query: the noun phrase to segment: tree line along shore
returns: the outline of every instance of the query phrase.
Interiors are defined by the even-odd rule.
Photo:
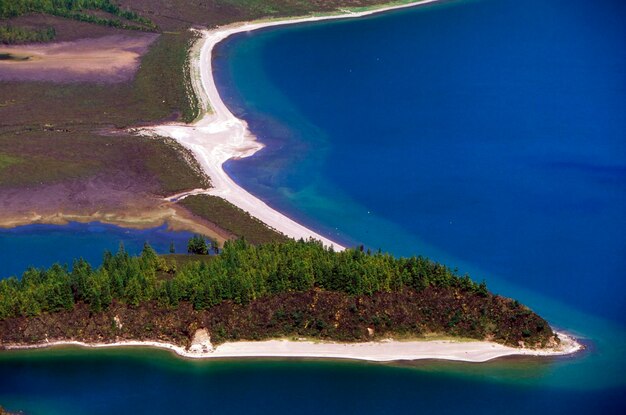
[[[442,265],[421,257],[396,258],[388,254],[357,249],[336,252],[315,241],[289,241],[252,245],[240,239],[227,242],[218,255],[158,255],[147,243],[140,255],[131,257],[122,247],[116,254],[105,252],[102,266],[95,268],[82,259],[76,260],[71,268],[57,264],[47,269],[28,269],[20,278],[12,277],[0,281],[0,342],[4,344],[37,344],[51,339],[93,342],[112,342],[118,340],[159,340],[186,347],[198,327],[208,328],[214,343],[238,340],[260,340],[272,338],[300,336],[325,340],[364,341],[389,337],[414,338],[433,334],[492,341],[511,346],[546,347],[558,343],[558,338],[547,322],[519,302],[490,293],[484,282],[478,283]],[[206,253],[211,248],[195,238],[190,243],[190,251]]]
[[[141,16],[128,8],[122,8],[117,4],[108,0],[12,0],[0,3],[0,19],[6,19],[18,17],[27,14],[42,13],[83,22],[129,30],[154,31],[158,29],[157,25],[147,18]],[[52,26],[41,29],[36,29],[10,25],[0,26],[0,43],[7,43],[46,42],[54,40],[56,36],[56,30]]]

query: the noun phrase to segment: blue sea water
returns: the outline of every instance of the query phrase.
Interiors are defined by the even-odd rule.
[[[55,263],[71,266],[74,259],[82,257],[96,267],[101,265],[104,251],[117,252],[121,243],[127,252],[134,255],[140,253],[145,243],[149,243],[158,253],[168,253],[172,242],[176,252],[187,252],[187,242],[192,235],[188,232],[169,232],[165,226],[141,230],[129,229],[97,222],[87,223],[72,222],[66,225],[55,225],[39,224],[22,226],[10,229],[0,229],[0,278],[11,276],[20,276],[27,267],[48,267]]]
[[[496,276],[601,316],[626,322],[626,237],[626,24],[626,7],[623,2],[477,0],[450,2],[353,22],[313,24],[239,35],[221,45],[217,52],[216,77],[229,105],[269,147],[252,158],[230,162],[228,169],[242,185],[284,210],[342,241],[362,243],[403,255],[423,254],[480,270],[478,277]]]
[[[582,337],[589,350],[574,357],[547,359],[504,359],[481,365],[444,362],[424,362],[402,366],[342,362],[290,361],[187,362],[160,351],[82,351],[74,349],[0,354],[0,404],[32,413],[178,413],[196,410],[202,413],[456,413],[624,413],[626,409],[626,91],[626,2],[607,0],[458,0],[362,19],[299,25],[238,35],[221,44],[215,52],[215,77],[227,104],[268,147],[251,158],[227,163],[228,172],[240,183],[275,207],[345,244],[362,243],[400,255],[422,254],[446,263],[487,282],[492,290],[521,300],[555,324]]]

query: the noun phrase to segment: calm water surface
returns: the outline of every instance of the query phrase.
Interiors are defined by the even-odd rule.
[[[537,413],[579,413],[592,408],[597,413],[618,413],[621,390],[612,388],[590,388],[581,390],[533,385],[532,380],[541,376],[549,367],[544,363],[525,361],[482,365],[479,369],[474,365],[449,365],[431,362],[408,367],[340,362],[290,361],[254,361],[191,362],[176,358],[165,352],[128,349],[88,351],[71,350],[0,354],[0,373],[11,375],[0,377],[2,403],[35,414],[168,414],[173,413],[258,414],[293,414],[432,413],[454,414],[459,412],[520,414]],[[518,379],[529,379],[528,384],[520,385]]]
[[[166,226],[141,230],[129,229],[95,222],[86,224],[73,222],[67,225],[43,225],[39,224],[23,226],[11,229],[0,229],[0,279],[13,275],[19,276],[28,267],[48,267],[56,262],[70,266],[75,258],[82,257],[95,266],[100,266],[105,251],[117,252],[121,243],[127,252],[134,254],[139,254],[147,241],[158,253],[169,253],[170,243],[174,243],[175,251],[181,253],[187,252],[187,243],[192,234],[188,232],[172,232],[167,230]]]
[[[338,362],[288,361],[188,362],[159,351],[43,351],[0,354],[0,404],[35,414],[176,413],[194,410],[203,413],[433,413],[623,413],[626,408],[626,238],[626,24],[626,6],[622,1],[542,0],[473,0],[448,2],[361,20],[293,26],[237,36],[217,47],[214,73],[229,106],[268,146],[254,157],[226,165],[237,181],[269,203],[343,243],[363,243],[402,255],[423,254],[460,268],[504,295],[519,298],[557,325],[583,337],[590,350],[574,358],[501,360],[481,365],[433,362],[404,366]]]

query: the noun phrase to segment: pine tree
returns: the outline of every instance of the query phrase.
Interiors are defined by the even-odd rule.
[[[140,304],[142,297],[142,288],[138,278],[134,277],[129,280],[125,290],[124,296],[126,301],[129,305],[136,306]]]
[[[188,253],[193,254],[204,255],[208,255],[208,247],[206,242],[204,238],[200,235],[195,235],[188,241]]]

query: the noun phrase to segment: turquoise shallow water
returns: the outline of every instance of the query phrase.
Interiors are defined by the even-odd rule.
[[[228,414],[256,413],[265,414],[301,414],[422,413],[490,413],[524,414],[532,413],[619,413],[622,390],[614,388],[590,388],[574,389],[533,384],[533,379],[540,378],[557,362],[520,361],[491,363],[480,365],[429,362],[408,366],[315,361],[257,361],[253,360],[208,362],[184,361],[160,351],[130,350],[115,350],[81,351],[69,350],[0,354],[0,373],[11,375],[0,378],[2,402],[9,407],[22,408],[33,414],[95,414],[205,413]]]
[[[624,301],[626,266],[626,48],[625,7],[622,1],[474,0],[448,2],[361,20],[293,26],[237,36],[217,47],[215,65],[216,80],[228,106],[246,121],[267,147],[254,157],[226,165],[237,181],[276,207],[345,243],[363,243],[402,255],[423,254],[485,279],[492,290],[521,299],[556,325],[582,336],[589,349],[577,357],[556,359],[505,359],[481,365],[438,362],[401,366],[342,362],[288,361],[187,362],[161,351],[43,351],[0,354],[0,404],[32,413],[172,413],[195,410],[213,413],[423,413],[623,413],[626,406],[626,306]]]

